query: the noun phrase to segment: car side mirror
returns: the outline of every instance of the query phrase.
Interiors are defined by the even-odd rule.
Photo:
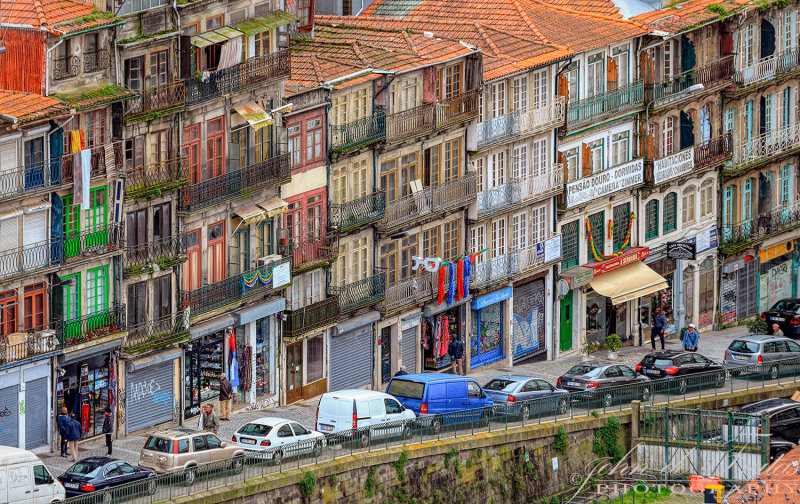
[[[47,480],[47,484],[53,484],[55,480],[54,479],[52,476],[48,476],[46,482]]]
[[[401,405],[400,408],[400,412],[404,412],[406,409],[405,407]]]

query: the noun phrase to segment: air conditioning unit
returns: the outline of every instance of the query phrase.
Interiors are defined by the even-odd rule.
[[[262,257],[257,259],[257,267],[261,267],[275,262],[281,259],[283,257],[278,254],[273,254],[271,255]]]

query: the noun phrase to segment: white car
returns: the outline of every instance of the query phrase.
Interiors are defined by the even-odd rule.
[[[325,444],[325,437],[322,433],[307,429],[298,423],[290,420],[272,417],[263,417],[246,424],[237,430],[232,437],[233,442],[247,451],[256,452],[263,451],[268,458],[272,458],[274,463],[278,464],[284,456],[312,453],[316,456],[320,455]]]
[[[357,389],[323,393],[318,406],[316,426],[319,431],[327,433],[339,433],[356,432],[362,446],[368,446],[370,437],[379,438],[401,436],[407,440],[412,434],[412,425],[416,417],[415,413],[401,405],[396,398],[383,392]]]

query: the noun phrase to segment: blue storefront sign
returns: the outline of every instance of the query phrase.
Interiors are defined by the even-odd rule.
[[[715,227],[712,227],[697,234],[696,237],[689,238],[689,243],[696,243],[696,253],[699,254],[718,247],[717,238],[717,231]]]
[[[478,310],[487,306],[492,305],[504,300],[511,298],[513,295],[513,287],[507,287],[500,290],[480,297],[472,301],[472,310]]]
[[[513,287],[508,287],[478,298],[472,301],[470,349],[470,367],[473,369],[477,367],[495,362],[505,357],[503,344],[505,331],[503,302],[513,296]]]

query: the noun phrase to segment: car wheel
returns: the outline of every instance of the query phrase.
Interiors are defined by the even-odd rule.
[[[322,446],[322,442],[319,441],[314,444],[313,454],[315,458],[319,458],[321,456],[323,448]]]
[[[644,387],[641,392],[641,397],[640,397],[642,402],[648,402],[650,398],[650,391],[648,387]]]
[[[244,459],[243,455],[238,455],[233,458],[231,465],[231,469],[233,473],[238,474],[242,472],[244,464]]]
[[[777,380],[779,375],[777,366],[772,366],[770,369],[769,376],[770,374],[770,379],[775,380]]]
[[[687,390],[688,386],[687,381],[684,379],[680,379],[678,382],[677,386],[677,390],[679,394],[685,394]]]
[[[524,420],[528,420],[530,417],[530,406],[526,404],[522,406],[520,415],[523,421]]]
[[[433,434],[438,435],[441,429],[441,420],[438,418],[434,418],[430,424],[430,428]]]
[[[603,397],[602,402],[603,406],[607,408],[608,407],[610,407],[613,403],[613,397],[611,393],[605,393]]]
[[[725,373],[721,372],[716,376],[714,384],[715,388],[721,388],[725,385],[726,379]]]
[[[277,450],[273,453],[272,457],[273,461],[273,465],[281,465],[283,456],[282,450]]]
[[[402,434],[403,438],[406,439],[410,439],[412,436],[412,428],[410,423],[406,422],[403,427]]]
[[[192,467],[187,469],[186,469],[184,473],[184,484],[187,486],[192,486],[196,478],[196,468]]]
[[[565,414],[567,411],[567,399],[563,399],[559,401],[557,409],[558,414]]]
[[[155,478],[149,478],[146,486],[146,490],[145,491],[147,495],[154,495],[156,491],[157,485]]]

